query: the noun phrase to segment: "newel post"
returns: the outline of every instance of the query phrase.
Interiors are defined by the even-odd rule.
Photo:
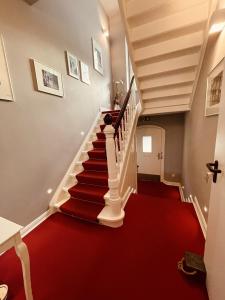
[[[119,184],[118,171],[116,159],[116,151],[114,135],[115,135],[115,129],[112,125],[112,116],[109,114],[107,114],[104,119],[106,126],[104,130],[104,131],[106,138],[106,149],[107,159],[108,173],[109,179],[108,177],[109,193],[110,194],[109,201],[109,205],[111,208],[111,212],[114,217],[121,215],[121,201],[119,193]]]

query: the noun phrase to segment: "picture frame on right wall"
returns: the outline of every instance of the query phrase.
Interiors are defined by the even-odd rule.
[[[92,38],[93,57],[94,65],[94,69],[102,75],[104,75],[103,60],[103,55],[101,46]]]
[[[221,97],[221,92],[224,87],[225,74],[224,71],[225,63],[225,59],[222,59],[213,69],[209,74],[207,80],[206,104],[205,107],[205,116],[219,115],[219,109]]]

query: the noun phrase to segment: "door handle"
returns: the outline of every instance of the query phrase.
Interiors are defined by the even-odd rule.
[[[223,172],[217,168],[219,167],[219,162],[217,160],[213,163],[207,163],[206,165],[208,169],[212,174],[213,172],[213,182],[216,183],[217,181],[217,175],[221,173]]]
[[[158,160],[162,160],[163,158],[163,152],[160,152],[157,154]]]

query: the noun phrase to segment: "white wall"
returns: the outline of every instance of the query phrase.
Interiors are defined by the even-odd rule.
[[[61,180],[80,146],[84,137],[80,135],[81,131],[87,132],[96,116],[100,105],[110,108],[111,86],[111,71],[109,42],[103,34],[102,27],[107,25],[107,18],[99,7],[97,0],[40,0],[35,5],[30,6],[21,0],[0,0],[0,31],[4,37],[16,103],[11,103],[0,101],[0,133],[1,139],[0,154],[0,215],[24,226],[47,210],[52,195],[45,193],[50,187],[54,191]],[[29,59],[33,58],[53,68],[62,73],[65,92],[65,96],[63,99],[47,94],[36,92],[34,88]],[[64,50],[68,50],[89,65],[90,71],[91,85],[89,86],[67,75]],[[92,46],[91,41],[92,36],[102,45],[104,64],[104,77],[93,70]]]
[[[204,210],[204,206],[209,207],[210,194],[211,188],[211,180],[207,183],[205,178],[207,170],[206,167],[206,163],[213,162],[214,158],[215,145],[217,129],[218,116],[205,117],[205,102],[206,92],[207,76],[210,72],[225,55],[225,30],[217,37],[214,36],[210,37],[207,48],[195,96],[191,112],[187,114],[185,124],[184,162],[183,169],[183,181],[185,188],[185,193],[187,197],[190,193],[193,197],[197,197],[203,214],[207,222],[208,214]]]
[[[127,84],[126,63],[126,56],[125,37],[125,33],[120,13],[119,12],[113,16],[110,17],[110,39],[111,49],[112,71],[112,75],[114,83],[116,81],[123,80],[125,91],[126,89]]]

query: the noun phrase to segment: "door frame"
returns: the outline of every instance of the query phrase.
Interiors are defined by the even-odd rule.
[[[165,142],[166,130],[163,128],[159,126],[153,125],[142,125],[137,127],[137,130],[144,128],[156,128],[161,130],[162,136],[161,134],[162,140],[162,153],[163,153],[161,161],[160,172],[160,181],[163,182],[164,182],[164,172],[165,156]]]

